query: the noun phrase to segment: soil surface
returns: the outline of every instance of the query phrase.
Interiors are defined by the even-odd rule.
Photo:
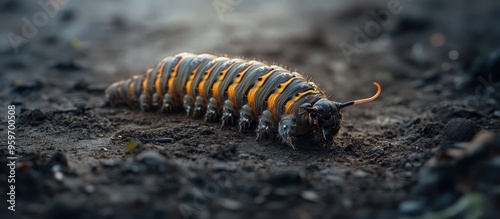
[[[442,188],[420,193],[414,188],[427,179],[421,172],[440,147],[471,140],[478,131],[500,129],[500,40],[500,4],[489,1],[351,1],[231,1],[222,0],[204,1],[64,0],[39,2],[57,2],[59,10],[45,9],[36,1],[5,0],[0,2],[0,116],[2,136],[8,136],[8,105],[15,105],[15,184],[8,183],[9,174],[7,138],[2,137],[0,184],[0,218],[334,218],[391,218],[420,215],[447,209],[471,191],[486,195],[489,205],[480,211],[482,218],[494,218],[500,215],[499,191],[477,189],[444,192]],[[104,89],[113,82],[125,79],[155,65],[165,57],[181,52],[208,53],[255,59],[271,64],[279,64],[308,76],[335,100],[342,102],[371,96],[375,91],[373,80],[382,84],[382,94],[376,101],[343,109],[342,127],[332,147],[302,147],[294,150],[272,139],[256,142],[253,134],[237,132],[236,127],[224,128],[179,114],[163,114],[105,106]],[[8,196],[10,185],[15,185],[15,213],[9,210]],[[498,190],[500,170],[491,173]]]

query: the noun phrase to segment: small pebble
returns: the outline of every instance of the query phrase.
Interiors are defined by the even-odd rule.
[[[424,206],[422,202],[421,201],[413,200],[406,200],[408,201],[403,201],[399,206],[399,211],[404,214],[407,215],[411,215],[413,216],[421,214],[423,210]]]
[[[287,163],[282,161],[277,161],[274,163],[278,166],[287,166]]]
[[[121,140],[122,138],[122,136],[120,135],[115,134],[111,136],[110,139],[113,140]]]
[[[152,165],[152,166],[164,164],[168,161],[167,160],[164,156],[159,153],[155,151],[146,151],[144,152],[143,152],[138,155],[137,156],[138,161],[145,163],[147,165]]]
[[[329,181],[330,181],[335,184],[343,184],[345,183],[345,179],[343,177],[331,175],[328,175],[324,178]]]
[[[500,110],[495,110],[492,115],[494,116],[492,117],[500,118]]]
[[[457,60],[459,57],[459,52],[456,51],[456,50],[452,50],[448,52],[448,56],[450,60]]]
[[[111,159],[101,159],[100,161],[101,165],[103,165],[105,167],[111,167],[116,166],[119,162],[117,160]]]
[[[54,175],[54,178],[59,181],[62,181],[64,179],[64,175],[60,172],[56,172]]]
[[[173,138],[165,137],[161,137],[163,138],[159,138],[155,139],[156,142],[161,143],[171,143],[175,140]]]
[[[135,174],[141,171],[141,168],[138,163],[130,160],[126,160],[122,165],[121,170],[124,173],[131,173]]]
[[[229,210],[239,210],[242,206],[241,202],[232,199],[224,198],[220,198],[217,200],[220,206]]]
[[[476,131],[474,123],[471,120],[462,118],[455,118],[457,119],[453,119],[446,124],[443,131],[450,140],[463,142],[471,140]]]
[[[265,202],[266,201],[266,197],[264,195],[260,195],[256,197],[255,196],[254,203],[257,204],[261,204]]]
[[[61,171],[61,166],[56,164],[57,165],[52,166],[52,168],[51,168],[54,175],[53,175],[56,180],[58,181],[62,181],[64,178],[64,176],[62,172]]]
[[[300,194],[300,196],[304,199],[308,201],[314,202],[318,202],[320,199],[319,195],[316,192],[312,191],[302,191]]]
[[[322,174],[324,175],[329,174],[333,172],[329,169],[324,169],[319,171],[321,175]]]
[[[342,206],[346,208],[351,208],[353,204],[353,201],[351,199],[347,198],[343,198],[341,201]]]
[[[361,170],[356,170],[353,174],[353,176],[357,177],[362,178],[367,176],[367,173]]]
[[[241,153],[243,154],[239,154],[238,157],[241,158],[246,159],[250,157],[250,155],[249,154]]]
[[[86,185],[84,188],[85,192],[90,193],[88,194],[96,192],[96,186],[92,185]]]

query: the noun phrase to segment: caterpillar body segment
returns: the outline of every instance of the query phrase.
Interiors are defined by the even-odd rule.
[[[208,122],[221,122],[222,126],[237,124],[240,131],[245,132],[255,130],[257,140],[272,136],[276,133],[283,142],[291,147],[296,148],[299,138],[311,140],[313,144],[331,145],[334,137],[340,128],[341,119],[340,108],[372,101],[379,96],[381,89],[379,84],[374,82],[378,89],[377,93],[372,97],[364,99],[342,103],[329,100],[325,94],[314,83],[307,80],[300,74],[275,65],[267,65],[261,62],[236,59],[205,54],[180,53],[162,60],[155,68],[149,69],[144,73],[112,84],[106,89],[105,94],[107,101],[112,105],[126,105],[132,108],[139,108],[143,111],[156,110],[163,112],[169,112],[183,110],[188,116],[203,117]]]

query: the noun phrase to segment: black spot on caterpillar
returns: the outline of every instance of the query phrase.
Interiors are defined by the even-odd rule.
[[[340,109],[347,106],[370,102],[377,98],[381,91],[380,85],[374,82],[378,89],[377,93],[373,97],[344,103],[329,100],[324,92],[319,89],[314,83],[307,80],[300,74],[275,65],[269,65],[253,60],[234,59],[204,54],[181,53],[164,59],[155,68],[149,69],[142,75],[136,75],[129,79],[114,83],[105,90],[106,100],[112,105],[127,105],[132,108],[139,108],[143,111],[152,110],[158,110],[165,112],[184,110],[188,116],[204,117],[207,122],[221,121],[223,126],[237,123],[241,132],[255,129],[257,140],[278,133],[278,138],[294,149],[301,138],[311,140],[315,144],[331,145],[334,137],[340,129],[341,118]]]

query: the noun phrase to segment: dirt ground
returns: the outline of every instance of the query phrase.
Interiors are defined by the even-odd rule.
[[[2,148],[0,152],[0,194],[10,192],[7,141],[8,105],[15,105],[16,168],[15,173],[15,212],[8,210],[9,202],[0,201],[0,218],[353,218],[394,218],[420,215],[449,208],[468,193],[446,192],[452,187],[420,193],[414,188],[429,178],[422,178],[426,162],[444,145],[470,141],[473,135],[481,130],[500,130],[500,60],[500,4],[489,1],[340,1],[277,1],[223,0],[207,1],[59,0],[59,10],[49,13],[39,4],[51,1],[5,0],[0,2],[0,85]],[[284,66],[308,76],[334,99],[341,102],[371,96],[375,91],[372,81],[382,84],[382,94],[375,102],[344,109],[342,127],[332,148],[302,147],[294,151],[275,140],[255,141],[253,135],[237,133],[236,128],[224,128],[179,114],[142,113],[136,110],[105,107],[104,89],[113,82],[125,79],[155,65],[165,57],[181,52],[208,53],[255,59]],[[500,184],[498,176],[495,186],[476,190],[486,195],[488,204],[480,214],[482,218],[494,218],[500,215],[500,192],[487,192]],[[500,161],[496,165],[490,174],[497,177],[500,172]],[[382,11],[389,12],[389,17],[376,15]]]

